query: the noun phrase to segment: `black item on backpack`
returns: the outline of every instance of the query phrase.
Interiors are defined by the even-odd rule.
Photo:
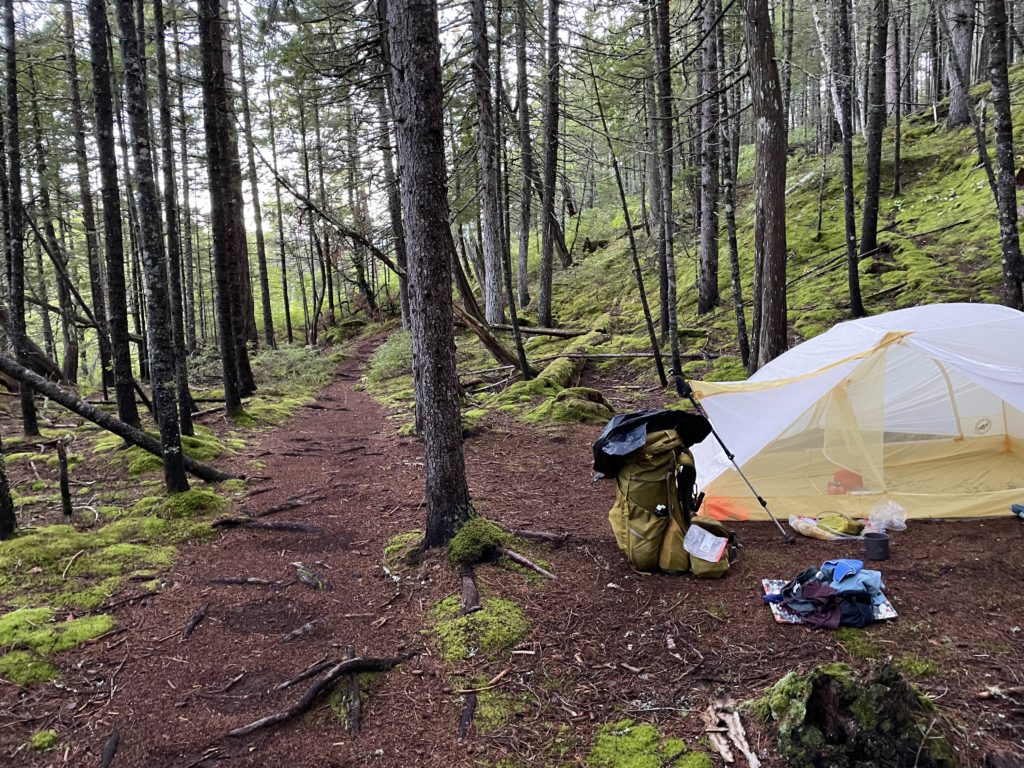
[[[712,432],[710,422],[702,415],[684,411],[668,409],[648,409],[640,411],[616,415],[610,420],[593,446],[595,473],[602,477],[615,478],[625,462],[625,457],[644,446],[648,433],[663,430],[674,430],[687,448],[701,442]]]

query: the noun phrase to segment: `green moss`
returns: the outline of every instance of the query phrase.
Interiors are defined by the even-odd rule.
[[[663,738],[657,727],[651,724],[637,723],[629,719],[602,726],[598,729],[593,746],[586,759],[586,765],[592,768],[662,768],[666,766],[684,766],[688,768],[713,768],[714,764],[706,753],[689,750],[681,739]]]
[[[410,554],[417,550],[424,537],[424,532],[420,530],[414,530],[393,535],[386,543],[383,550],[383,565],[393,572],[399,570],[407,561]]]
[[[184,492],[171,495],[160,504],[157,511],[160,516],[169,519],[195,518],[201,516],[220,514],[230,508],[230,502],[212,491],[204,489],[191,489]]]
[[[163,465],[162,459],[136,446],[126,447],[124,441],[115,435],[109,434],[98,438],[93,445],[93,453],[116,453],[111,461],[116,465],[124,465],[132,477],[160,470]],[[209,428],[197,424],[194,436],[181,435],[182,451],[188,456],[198,461],[208,463],[231,451]],[[148,432],[151,436],[158,439],[159,435],[155,432]]]
[[[0,616],[0,646],[29,649],[41,654],[55,653],[71,649],[88,640],[92,639],[108,632],[116,626],[116,622],[112,616],[104,615],[87,616],[60,622],[53,622],[50,610],[45,608],[24,608]]]
[[[6,680],[23,687],[27,687],[54,679],[59,675],[56,668],[42,659],[36,654],[26,651],[15,650],[0,656],[0,679]]]
[[[390,335],[387,340],[376,349],[371,358],[367,380],[376,383],[410,374],[412,370],[412,340],[411,333],[407,331],[399,331]]]
[[[248,488],[248,484],[245,479],[237,478],[222,481],[218,487],[220,491],[224,493],[237,494],[245,492]]]
[[[454,565],[470,564],[493,558],[497,548],[507,543],[510,536],[493,523],[480,516],[474,516],[469,519],[459,530],[449,544],[448,559]]]
[[[33,734],[29,741],[29,745],[32,750],[39,751],[45,751],[51,748],[58,742],[59,738],[57,732],[51,729],[46,729]]]
[[[474,718],[474,727],[483,733],[492,732],[508,724],[524,713],[526,708],[524,695],[505,692],[493,689],[477,692],[477,706]],[[482,678],[475,681],[471,687],[481,687],[486,686],[488,680]]]
[[[836,630],[833,634],[834,639],[839,642],[850,656],[856,659],[873,659],[881,657],[884,653],[881,647],[870,639],[863,629],[846,627]]]
[[[906,674],[915,677],[931,677],[938,673],[939,669],[939,664],[935,661],[911,654],[906,654],[898,657],[893,662],[897,668]]]
[[[530,411],[523,417],[529,423],[603,423],[610,419],[614,412],[612,407],[598,390],[585,387],[572,387],[561,390],[556,396],[547,398],[540,406]]]
[[[520,608],[513,602],[499,598],[486,598],[481,600],[481,610],[468,615],[462,615],[459,596],[450,596],[439,603],[433,611],[434,624],[431,631],[440,655],[445,661],[455,661],[471,657],[481,653],[493,653],[510,648],[522,640],[529,630],[529,622]]]

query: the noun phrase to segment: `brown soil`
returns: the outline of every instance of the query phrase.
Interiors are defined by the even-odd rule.
[[[442,662],[426,633],[434,604],[459,590],[458,574],[438,555],[430,555],[395,582],[381,568],[383,546],[391,536],[423,526],[421,445],[399,435],[379,406],[353,386],[369,347],[364,346],[318,399],[324,410],[304,409],[281,428],[265,434],[257,449],[268,466],[242,509],[255,515],[296,498],[305,505],[265,518],[316,525],[322,533],[231,529],[212,542],[184,545],[158,597],[121,605],[115,612],[122,631],[58,658],[60,681],[30,690],[0,688],[0,759],[19,765],[94,766],[112,730],[121,733],[114,768],[225,766],[486,766],[507,758],[529,766],[583,763],[597,725],[627,717],[657,723],[665,733],[696,743],[703,732],[698,713],[716,696],[751,699],[788,671],[834,660],[876,663],[850,655],[936,662],[937,672],[914,679],[935,700],[966,765],[980,765],[990,748],[1024,752],[1024,710],[1020,701],[978,698],[988,687],[1024,686],[1024,530],[1017,519],[937,524],[914,522],[892,542],[892,560],[881,565],[899,619],[864,630],[844,648],[834,635],[774,623],[760,599],[760,578],[788,577],[827,558],[859,555],[859,547],[805,540],[787,547],[770,524],[738,524],[743,554],[728,576],[719,582],[632,573],[616,548],[606,518],[614,488],[589,480],[594,426],[539,433],[510,418],[494,417],[466,445],[473,499],[481,513],[508,526],[569,533],[569,546],[535,554],[549,562],[559,579],[542,583],[493,564],[476,569],[482,593],[518,601],[533,624],[527,641],[515,650],[455,663]],[[300,698],[307,682],[278,693],[270,689],[322,658],[339,658],[350,645],[359,655],[381,657],[418,654],[396,670],[376,678],[364,705],[361,733],[351,736],[325,701],[299,719],[241,738],[226,737],[229,730],[281,709]],[[460,741],[455,734],[463,703],[456,678],[489,680],[503,673],[496,690],[514,697],[508,722]],[[19,748],[33,732],[53,726],[67,746],[41,755]],[[749,734],[768,767],[781,765],[767,729],[745,717]],[[328,577],[332,589],[318,592],[294,580],[297,560]],[[209,602],[209,615],[187,642],[178,636],[198,604]],[[274,586],[210,584],[222,577],[256,577],[276,582]],[[313,631],[288,644],[281,636],[313,619]]]

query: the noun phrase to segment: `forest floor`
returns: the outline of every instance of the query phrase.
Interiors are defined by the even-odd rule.
[[[471,491],[479,513],[505,526],[569,534],[564,547],[525,551],[558,575],[549,581],[500,562],[476,568],[490,645],[461,649],[442,631],[438,605],[460,591],[459,573],[437,552],[410,566],[391,556],[393,537],[423,527],[422,449],[414,438],[400,436],[386,413],[358,384],[375,340],[361,342],[311,407],[257,438],[245,454],[266,462],[235,510],[268,521],[301,523],[308,530],[224,529],[212,540],[182,543],[156,594],[129,601],[143,589],[133,584],[110,603],[117,629],[51,659],[61,674],[54,682],[25,687],[0,683],[0,764],[23,766],[95,766],[115,729],[120,736],[113,768],[384,766],[668,765],[667,739],[682,739],[695,750],[708,749],[700,712],[719,696],[750,701],[789,671],[838,660],[863,668],[891,660],[936,702],[944,728],[966,765],[981,765],[989,748],[1020,748],[1024,731],[1021,703],[977,695],[993,686],[1024,686],[1024,558],[1020,521],[1013,518],[967,523],[913,523],[892,542],[892,559],[881,566],[898,620],[833,634],[776,624],[760,598],[761,578],[787,578],[828,558],[859,555],[860,546],[807,540],[786,547],[769,523],[735,524],[743,546],[739,560],[722,581],[634,573],[616,548],[606,517],[615,491],[610,483],[591,483],[591,445],[600,427],[572,426],[546,431],[527,426],[510,414],[497,413],[465,443]],[[320,660],[342,658],[348,648],[367,658],[415,655],[390,672],[363,677],[360,733],[346,732],[337,697],[324,698],[302,717],[240,738],[226,733],[298,701],[310,680],[277,692],[273,688]],[[782,766],[769,731],[748,712],[743,718],[753,746],[768,766]],[[646,742],[609,745],[608,734],[624,734],[623,719],[658,727]],[[466,688],[481,689],[476,716],[465,739],[457,736]],[[330,588],[316,590],[295,579],[297,561],[325,576]],[[53,729],[59,741],[46,752],[26,748],[32,734]],[[202,603],[210,607],[190,638],[181,640],[182,630]],[[213,579],[260,578],[267,584],[215,585]],[[218,465],[247,472],[244,456],[221,460]],[[313,630],[287,643],[282,637],[310,621]]]

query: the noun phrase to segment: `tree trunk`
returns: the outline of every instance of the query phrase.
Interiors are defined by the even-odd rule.
[[[750,62],[750,73],[755,127],[755,247],[761,266],[759,288],[762,297],[760,314],[757,364],[759,368],[786,350],[787,341],[785,179],[786,175],[786,129],[772,32],[767,0],[744,0],[746,45]]]
[[[785,29],[785,60],[783,64],[783,80],[782,84],[783,92],[784,113],[786,120],[787,134],[792,120],[792,112],[791,108],[794,35],[794,0],[786,0],[784,11],[788,20],[784,25]],[[721,13],[720,2],[718,2],[719,9],[717,13]]]
[[[333,286],[334,259],[331,247],[330,230],[325,223],[321,238],[317,240],[321,271],[321,301],[326,297],[329,310],[329,324],[333,325],[336,321]],[[320,115],[320,105],[319,96],[312,99],[317,173],[319,205],[322,210],[329,210],[324,171],[323,144]],[[350,152],[350,157],[354,159],[349,164],[350,182],[348,186],[349,204],[359,227],[358,205],[355,196],[356,191],[355,170],[358,155],[354,152]],[[355,135],[357,128],[352,104],[349,100],[347,133],[351,147],[358,143]],[[373,288],[364,280],[363,291],[369,310],[376,313],[376,304]]]
[[[661,190],[661,226],[665,252],[669,336],[672,370],[678,373],[681,369],[681,364],[677,322],[676,274],[674,258],[673,169],[673,123],[669,0],[653,0],[655,58],[657,71],[657,118],[660,140],[659,155]]]
[[[181,60],[181,50],[176,11],[172,4],[172,22],[177,88],[177,101],[179,128],[179,139],[182,175],[182,207],[184,213],[182,217],[183,228],[182,239],[184,250],[183,272],[185,281],[183,290],[185,319],[184,331],[186,352],[196,351],[195,270],[192,237],[192,214],[190,202],[190,182],[188,140],[188,127],[185,113],[183,83],[184,78]]]
[[[859,277],[859,265],[855,217],[853,163],[853,111],[851,82],[852,78],[851,43],[847,21],[847,0],[839,0],[839,10],[841,45],[840,68],[840,93],[841,107],[840,120],[843,137],[842,141],[845,239],[846,243],[848,284],[851,306],[851,314],[856,317],[863,316],[864,312],[860,294]]]
[[[140,424],[134,393],[128,321],[120,191],[118,181],[114,124],[112,82],[108,44],[106,6],[105,0],[89,0],[89,29],[93,79],[93,97],[95,113],[95,135],[100,171],[100,190],[103,209],[107,296],[110,310],[109,322],[112,360],[118,414],[121,421],[135,428]]]
[[[889,0],[875,0],[872,54],[869,64],[871,85],[868,104],[868,117],[865,134],[866,153],[865,174],[865,187],[862,216],[860,254],[873,253],[877,248],[877,233],[881,179],[882,136],[886,120],[887,94],[887,35],[889,24]],[[851,315],[856,318],[864,316],[865,312],[860,296],[859,275],[856,260],[850,266]]]
[[[833,45],[831,44],[834,38],[834,29],[826,27],[823,23],[817,0],[810,0],[810,5],[815,28],[819,42],[828,90],[836,120],[842,111],[840,94],[839,69]],[[831,129],[826,133],[831,134]]]
[[[27,338],[25,306],[24,212],[21,189],[21,160],[19,124],[15,14],[12,0],[3,0],[5,38],[7,131],[6,142],[9,186],[7,219],[9,223],[9,235],[7,243],[7,255],[10,284],[13,346],[19,363],[26,365],[28,361],[26,344]],[[39,434],[37,416],[31,388],[23,384],[20,389],[20,401],[24,435],[35,436]]]
[[[1024,309],[1021,280],[1024,276],[1024,258],[1022,258],[1018,228],[1018,218],[1015,173],[1016,173],[1007,56],[1007,18],[1005,0],[986,0],[986,7],[990,48],[989,65],[992,85],[991,98],[993,103],[996,162],[996,200],[998,209],[1002,250],[1003,303],[1019,310]]]
[[[269,348],[276,348],[270,292],[261,204],[259,196],[259,182],[256,168],[251,114],[249,101],[242,18],[239,0],[235,0],[240,96],[243,114],[243,124],[248,166],[248,177],[253,211],[265,341]]]
[[[719,137],[719,100],[714,94],[718,87],[718,37],[714,29],[719,16],[718,2],[705,0],[703,16],[703,55],[700,92],[702,96],[701,111],[701,200],[700,221],[701,243],[700,268],[698,284],[698,314],[705,314],[713,310],[719,303],[718,277],[719,265],[719,158],[720,154]]]
[[[520,223],[518,245],[517,270],[517,293],[520,307],[524,307],[531,302],[528,283],[528,263],[531,217],[531,181],[533,173],[533,151],[530,132],[529,89],[526,42],[527,36],[527,19],[526,0],[516,0],[516,23],[517,113],[521,171]]]
[[[163,198],[167,251],[166,273],[172,338],[175,381],[181,433],[187,435],[194,435],[192,419],[193,403],[189,388],[181,277],[181,241],[176,180],[175,175],[173,127],[171,120],[171,104],[165,39],[166,33],[163,11],[163,0],[153,0],[153,10],[162,152]]]
[[[167,269],[160,227],[160,212],[154,174],[147,93],[141,65],[140,44],[137,35],[131,0],[117,0],[117,13],[121,34],[121,49],[125,74],[126,102],[131,130],[142,239],[141,243],[148,319],[148,339],[154,413],[159,428],[166,486],[169,494],[188,490],[188,481],[184,469],[175,392],[175,370],[167,284]]]
[[[2,441],[0,441],[0,542],[13,536],[17,524],[14,505],[4,459]]]
[[[103,272],[99,257],[98,235],[89,174],[85,124],[78,76],[76,47],[74,35],[74,17],[71,0],[64,0],[64,21],[65,51],[68,74],[68,82],[75,150],[77,176],[81,205],[82,224],[85,230],[87,261],[92,305],[98,324],[96,331],[102,374],[102,385],[105,398],[108,388],[114,387],[114,375],[111,358],[111,350],[103,282]]]
[[[415,387],[422,417],[425,451],[427,516],[424,548],[444,545],[473,513],[465,474],[452,315],[450,262],[454,249],[449,222],[443,128],[443,101],[437,9],[435,0],[393,0],[388,7],[389,33],[394,71],[397,146],[401,163],[401,191],[408,242],[413,334],[418,339]]]
[[[210,225],[212,230],[217,326],[220,345],[226,409],[229,418],[242,413],[238,357],[245,353],[244,341],[239,351],[235,331],[237,323],[233,316],[244,311],[244,307],[234,305],[236,294],[231,285],[238,278],[235,260],[235,242],[232,217],[238,215],[238,201],[233,198],[226,163],[230,134],[227,124],[230,117],[226,91],[227,86],[220,0],[200,0],[198,7],[200,47],[202,60],[203,114],[207,150],[206,155],[211,204]]]
[[[265,67],[264,76],[267,92],[267,97],[269,137],[271,146],[276,206],[276,218],[281,276],[281,289],[286,325],[286,336],[288,344],[293,344],[293,332],[288,284],[285,236],[284,231],[281,186],[278,176],[278,168],[275,126],[273,108],[273,97]]]
[[[651,215],[655,224],[654,233],[659,280],[659,338],[663,346],[669,335],[668,273],[665,257],[665,230],[663,224],[662,202],[661,163],[659,150],[660,142],[658,127],[658,106],[655,95],[656,59],[653,42],[655,36],[653,7],[644,2],[643,11],[645,24],[644,33],[652,54],[647,61],[648,70],[644,80],[645,111],[647,116],[647,136],[650,201]]]
[[[499,196],[498,162],[495,132],[495,117],[492,107],[492,90],[485,0],[470,0],[473,55],[472,69],[477,112],[477,143],[480,172],[482,231],[485,270],[483,287],[485,318],[489,324],[504,323],[502,289],[502,244]]]
[[[950,29],[949,51],[950,63],[946,68],[949,81],[949,110],[947,118],[947,128],[954,129],[971,123],[970,108],[967,91],[970,76],[975,26],[975,0],[944,0],[947,4],[947,18]],[[962,81],[956,75],[952,57],[955,57],[964,76]]]
[[[545,79],[544,149],[541,223],[542,241],[538,294],[538,321],[541,326],[554,327],[552,311],[553,258],[553,224],[556,220],[555,211],[556,178],[557,172],[560,98],[559,91],[560,74],[559,0],[548,0],[547,57]]]

